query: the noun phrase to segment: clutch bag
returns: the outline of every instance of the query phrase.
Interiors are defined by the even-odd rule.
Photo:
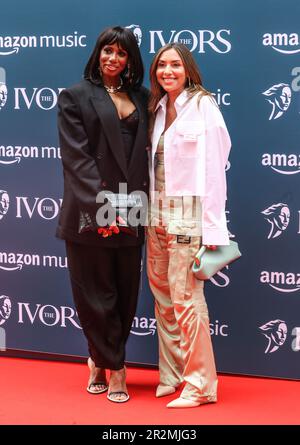
[[[133,226],[130,224],[128,216],[131,209],[143,209],[143,203],[141,198],[139,194],[132,194],[128,195],[124,193],[106,193],[105,197],[106,197],[111,206],[115,209],[117,225],[121,231],[134,236],[138,237],[139,232],[139,228],[137,224],[137,226]]]
[[[206,246],[202,246],[196,256],[200,260],[200,264],[198,267],[194,260],[192,270],[196,278],[200,280],[208,280],[215,274],[227,265],[239,258],[241,255],[237,242],[230,240],[230,244],[225,246],[217,246],[217,249],[213,251],[214,250],[207,249]]]
[[[139,233],[139,229],[138,225],[135,226],[131,225],[128,217],[130,210],[134,208],[138,209],[143,210],[143,203],[142,199],[139,194],[134,194],[132,193],[129,195],[121,193],[106,193],[105,196],[106,200],[106,204],[110,203],[110,205],[114,210],[114,217],[116,224],[122,232],[138,237]],[[79,222],[78,233],[82,233],[86,232],[91,231],[97,232],[98,227],[102,227],[101,222],[98,223],[97,217],[95,221],[88,212],[79,211]],[[109,226],[106,221],[105,227]]]

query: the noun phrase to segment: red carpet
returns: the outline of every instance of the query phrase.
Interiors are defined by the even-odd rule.
[[[0,411],[0,425],[158,425],[262,425],[299,425],[300,421],[300,382],[294,381],[237,376],[219,375],[219,402],[190,409],[166,409],[166,403],[173,399],[174,395],[158,399],[153,396],[158,378],[158,371],[136,368],[128,368],[128,387],[131,398],[127,403],[117,404],[107,401],[105,393],[100,395],[91,395],[85,390],[88,376],[87,366],[83,364],[13,358],[0,357],[1,374],[0,387],[1,398]]]

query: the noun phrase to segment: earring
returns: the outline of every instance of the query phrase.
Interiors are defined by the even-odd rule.
[[[102,70],[100,65],[99,64],[98,70],[101,77],[102,77]]]
[[[125,69],[124,74],[124,78],[127,79],[128,82],[131,83],[133,77],[133,73],[132,73],[130,68],[131,68],[130,64],[128,63]]]

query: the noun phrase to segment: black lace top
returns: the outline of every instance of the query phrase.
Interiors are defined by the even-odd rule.
[[[137,109],[136,108],[133,112],[124,118],[120,119],[121,131],[124,144],[125,154],[127,162],[127,166],[130,161],[131,155],[135,140],[137,129],[138,127],[139,117]]]

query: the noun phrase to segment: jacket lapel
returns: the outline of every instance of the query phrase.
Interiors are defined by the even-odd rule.
[[[102,127],[108,141],[111,150],[126,179],[128,179],[128,174],[124,147],[120,128],[119,119],[116,108],[115,107],[107,92],[102,87],[94,86],[93,84],[93,93],[91,97],[92,102],[96,112],[99,117],[102,124]]]
[[[138,129],[136,134],[135,141],[133,146],[128,170],[130,171],[133,167],[138,165],[138,160],[140,157],[139,153],[141,149],[146,149],[146,142],[143,141],[143,136],[147,130],[144,129],[147,124],[147,119],[146,112],[141,105],[141,103],[136,96],[136,92],[131,92],[130,97],[132,101],[135,105],[139,115]],[[145,147],[141,146],[145,142]]]

